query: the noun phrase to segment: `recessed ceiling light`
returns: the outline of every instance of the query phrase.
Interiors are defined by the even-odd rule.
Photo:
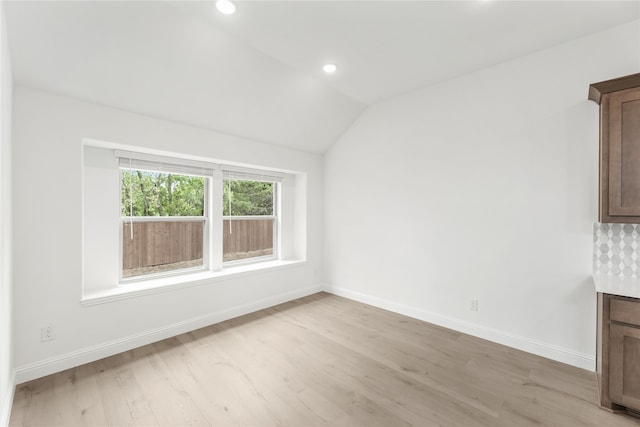
[[[228,0],[217,0],[216,3],[216,7],[218,11],[226,15],[230,15],[234,14],[236,10],[236,6],[235,5],[232,1]]]
[[[330,64],[325,64],[323,67],[323,71],[326,73],[331,74],[336,72],[337,71],[337,67],[335,64],[329,63]]]

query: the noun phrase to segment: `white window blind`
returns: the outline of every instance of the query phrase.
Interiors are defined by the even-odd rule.
[[[235,170],[223,169],[223,178],[230,180],[246,180],[250,181],[271,182],[282,182],[282,176],[277,174],[269,175],[262,171],[257,171]]]
[[[119,167],[128,169],[154,171],[177,174],[201,176],[211,176],[215,169],[215,165],[208,163],[185,159],[173,158],[167,158],[155,155],[116,150],[115,154],[119,161]]]

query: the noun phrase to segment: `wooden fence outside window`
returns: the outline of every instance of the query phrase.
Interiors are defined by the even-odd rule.
[[[203,239],[204,221],[155,221],[153,222],[133,222],[134,231],[132,240],[130,236],[130,222],[123,223],[123,277],[128,277],[136,275],[192,266],[202,265],[203,253]],[[272,219],[261,219],[257,220],[223,220],[223,247],[224,261],[229,261],[273,254],[273,236],[274,228]],[[176,268],[164,268],[160,266],[178,265]]]

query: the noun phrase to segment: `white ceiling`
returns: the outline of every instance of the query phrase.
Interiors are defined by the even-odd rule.
[[[297,69],[320,78],[335,88],[366,105],[421,87],[458,76],[639,18],[640,1],[448,1],[286,1],[282,2],[260,1],[238,4],[238,15],[231,18],[208,11],[208,4],[199,2],[185,2],[176,4],[225,30],[259,50]],[[330,78],[322,75],[321,67],[326,62],[334,62],[340,66],[340,73]]]
[[[640,2],[632,1],[265,1],[241,1],[234,16],[217,14],[212,2],[117,1],[107,2],[4,1],[14,78],[17,83],[131,111],[313,152],[324,152],[342,134],[365,107],[383,99],[464,74],[639,18]],[[337,62],[340,71],[333,75],[324,75],[320,67],[326,62]]]

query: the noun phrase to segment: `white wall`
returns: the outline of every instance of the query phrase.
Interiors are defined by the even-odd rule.
[[[597,219],[598,105],[587,100],[588,84],[640,71],[640,25],[638,21],[383,102],[367,110],[325,156],[325,280],[334,292],[583,367],[594,369],[595,339],[595,293],[591,278],[592,223]],[[479,312],[470,311],[470,299],[479,299]]]
[[[322,221],[322,156],[264,144],[170,122],[150,118],[17,86],[14,92],[14,236],[14,281],[15,363],[18,381],[23,381],[180,332],[317,291],[319,287],[315,272],[321,265]],[[294,266],[241,276],[192,287],[86,307],[80,305],[82,270],[82,166],[81,143],[83,138],[285,170],[295,170],[307,173],[307,262]],[[40,343],[40,328],[47,325],[55,326],[56,340]]]
[[[4,5],[0,5],[0,149],[0,311],[0,426],[6,425],[10,414],[11,402],[13,395],[13,366],[12,319],[12,254],[11,247],[12,243],[11,214],[11,155],[12,93],[13,87],[11,66],[4,19]]]

